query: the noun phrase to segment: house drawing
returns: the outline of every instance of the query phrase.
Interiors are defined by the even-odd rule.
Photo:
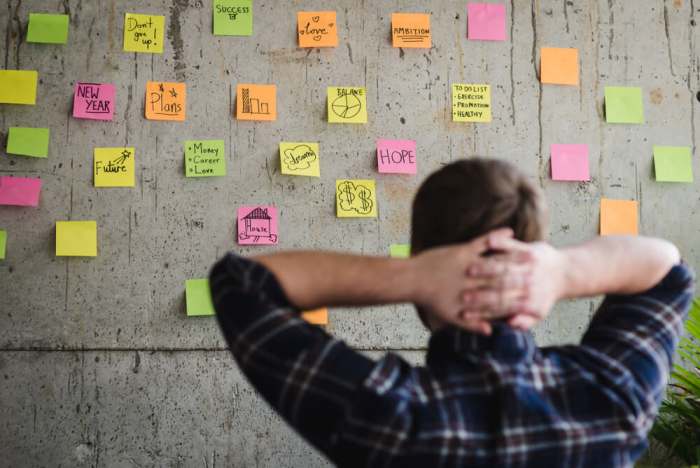
[[[241,219],[243,222],[243,227],[242,232],[239,232],[239,240],[245,240],[252,239],[252,242],[257,243],[264,237],[270,243],[275,243],[277,239],[277,234],[272,232],[272,219],[266,208],[257,207],[251,211]]]

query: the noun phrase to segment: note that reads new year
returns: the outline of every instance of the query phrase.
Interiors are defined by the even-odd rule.
[[[226,176],[225,144],[223,140],[188,140],[184,142],[185,156],[185,167],[186,177],[199,177],[222,176]]]
[[[164,30],[165,20],[164,16],[138,14],[126,13],[125,17],[124,32],[124,50],[132,52],[159,53],[163,53]]]
[[[248,36],[252,35],[253,27],[253,15],[252,0],[214,0],[213,5],[213,17],[214,35],[243,36]]]
[[[319,150],[319,144],[308,142],[281,142],[279,147],[281,164],[281,173],[288,175],[296,175],[303,176],[320,177]]]
[[[186,83],[153,82],[148,81],[146,87],[145,117],[150,120],[177,121],[184,121],[186,117]]]
[[[490,85],[480,84],[452,84],[452,113],[454,122],[491,122],[492,117],[491,112],[491,94]]]
[[[118,148],[95,148],[94,153],[94,183],[95,187],[133,187],[135,184],[135,175],[134,148],[116,147]]]
[[[77,82],[75,87],[73,107],[73,115],[75,118],[99,120],[112,120],[114,113],[114,105],[116,90],[114,84],[88,83]]]

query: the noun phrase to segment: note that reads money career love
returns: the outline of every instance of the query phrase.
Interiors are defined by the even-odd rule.
[[[184,144],[186,177],[201,177],[222,176],[226,176],[225,144],[224,140],[187,140]]]

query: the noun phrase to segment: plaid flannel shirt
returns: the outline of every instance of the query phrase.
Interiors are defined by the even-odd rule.
[[[630,467],[646,448],[646,436],[653,423],[692,297],[693,273],[684,265],[675,266],[659,284],[642,294],[606,297],[578,346],[537,347],[531,334],[497,323],[490,338],[446,327],[431,335],[426,367],[414,367],[392,352],[376,363],[301,318],[299,312],[288,300],[275,277],[264,266],[230,253],[214,267],[210,277],[213,299],[222,331],[240,368],[260,394],[301,435],[337,465],[352,467],[370,466],[433,467],[464,466],[505,467]]]

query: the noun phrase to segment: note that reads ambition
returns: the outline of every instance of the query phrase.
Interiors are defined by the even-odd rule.
[[[491,98],[490,85],[478,84],[453,84],[452,89],[452,113],[454,122],[491,122],[492,117],[491,112]]]
[[[185,167],[186,177],[199,177],[222,176],[226,176],[225,144],[223,140],[188,140],[184,142],[185,156]]]

